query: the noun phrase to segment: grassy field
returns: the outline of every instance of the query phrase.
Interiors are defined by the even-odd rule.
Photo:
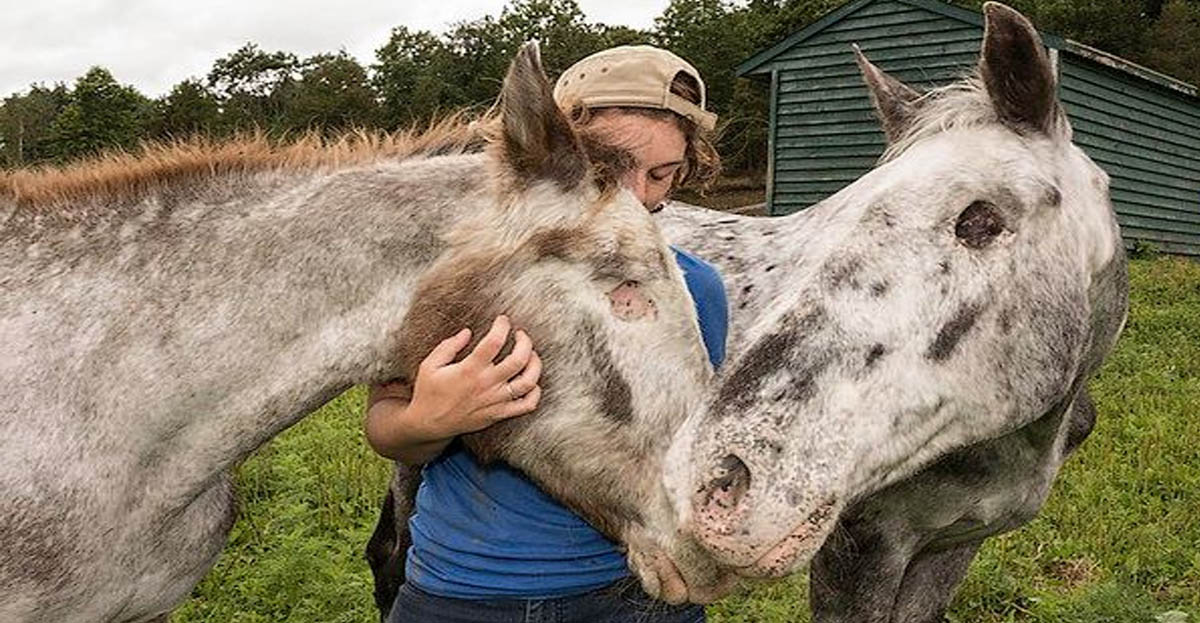
[[[1067,464],[1042,515],[1021,530],[990,540],[979,555],[953,606],[949,620],[962,623],[1019,621],[1099,623],[1200,621],[1200,373],[1200,263],[1165,258],[1135,260],[1131,267],[1133,288],[1131,317],[1117,350],[1091,387],[1101,416],[1096,431]],[[172,619],[173,623],[278,621],[367,623],[378,619],[372,603],[370,574],[360,554],[377,515],[377,500],[385,489],[390,467],[368,450],[359,431],[363,391],[354,389],[268,444],[243,465],[238,475],[242,513],[219,563]],[[805,578],[752,589],[709,608],[714,623],[778,623],[807,621]]]

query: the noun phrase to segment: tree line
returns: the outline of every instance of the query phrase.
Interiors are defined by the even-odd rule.
[[[150,98],[121,83],[104,67],[94,67],[71,84],[33,85],[27,91],[7,96],[0,105],[0,167],[8,168],[67,162],[112,149],[135,150],[143,141],[181,138],[198,134],[219,137],[257,128],[275,137],[308,130],[333,133],[356,127],[391,130],[425,122],[441,114],[465,108],[485,109],[497,94],[507,64],[520,45],[530,39],[540,40],[545,68],[553,77],[581,57],[614,45],[647,43],[669,48],[695,64],[708,84],[710,106],[722,119],[719,147],[730,170],[758,171],[766,167],[767,88],[734,76],[735,65],[841,5],[843,0],[672,0],[648,31],[588,22],[575,0],[512,0],[498,14],[455,24],[441,35],[397,25],[368,67],[343,51],[302,58],[287,51],[266,51],[251,42],[215,61],[206,77],[184,79],[162,97]],[[1009,0],[1043,29],[1105,50],[1194,84],[1200,81],[1200,0]],[[955,0],[955,4],[978,10],[981,0]]]

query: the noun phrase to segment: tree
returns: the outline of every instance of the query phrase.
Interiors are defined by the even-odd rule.
[[[344,50],[336,54],[318,54],[302,62],[299,79],[289,91],[285,106],[286,126],[291,129],[321,129],[331,131],[338,131],[353,127],[371,126],[375,121],[377,113],[377,103],[364,68]]]
[[[412,31],[400,25],[393,29],[387,43],[376,51],[376,64],[372,65],[371,83],[380,101],[380,122],[385,127],[391,129],[429,119],[442,110],[453,110],[465,105],[467,101],[456,81],[461,68],[457,68],[458,60],[445,43],[427,31]]]
[[[300,65],[295,55],[280,51],[269,53],[262,51],[254,43],[248,43],[236,51],[216,61],[207,78],[208,87],[215,94],[221,107],[222,123],[226,131],[257,127],[270,130],[284,127],[284,107],[290,91],[299,77]]]
[[[132,87],[119,84],[105,68],[94,67],[76,81],[68,102],[51,124],[50,129],[53,157],[60,162],[95,154],[108,149],[131,149],[143,135],[144,126],[151,109],[151,102]]]
[[[376,52],[377,63],[372,66],[372,82],[383,103],[385,124],[389,127],[426,119],[438,113],[469,107],[483,108],[495,100],[510,61],[521,45],[530,40],[539,40],[543,65],[552,78],[580,58],[611,45],[648,40],[648,35],[628,28],[610,28],[587,24],[575,0],[514,0],[502,10],[498,17],[488,16],[456,24],[440,39],[426,32],[399,27],[394,29],[388,42]]]
[[[1162,72],[1195,85],[1200,85],[1200,12],[1200,4],[1178,0],[1170,0],[1161,7],[1161,15],[1150,30],[1149,39],[1150,43],[1145,62],[1150,66]]]
[[[515,53],[515,46],[508,40],[499,22],[490,16],[457,24],[445,35],[447,45],[456,59],[452,80],[466,105],[481,107],[493,101],[499,91],[509,61]]]
[[[52,123],[70,101],[70,90],[60,83],[51,88],[34,84],[26,95],[14,94],[6,98],[0,106],[0,167],[10,168],[31,165],[51,160],[54,155],[52,137],[50,129]]]
[[[532,40],[539,41],[542,62],[548,74],[553,78],[579,59],[607,47],[603,28],[585,23],[583,14],[575,0],[513,0],[501,13],[498,23],[503,42],[500,50],[506,59],[511,58],[523,43]]]
[[[749,0],[745,6],[737,11],[745,22],[743,30],[753,42],[751,54],[774,44],[831,12],[843,4],[845,0]]]
[[[148,137],[158,139],[179,138],[195,135],[211,135],[218,130],[220,123],[220,109],[217,97],[198,80],[188,79],[172,87],[171,93],[154,101],[154,114],[147,130]]]
[[[458,25],[447,34],[449,48],[459,57],[461,67],[470,69],[470,74],[463,74],[462,89],[468,102],[478,104],[492,101],[498,93],[509,62],[523,43],[533,40],[539,41],[543,66],[552,79],[576,61],[605,47],[605,40],[600,29],[584,22],[582,12],[574,0],[514,0],[502,10],[498,19],[487,17]]]
[[[652,33],[625,26],[612,26],[600,24],[597,28],[600,41],[597,51],[617,46],[628,45],[650,45],[654,39]]]
[[[705,81],[709,109],[720,115],[720,139],[718,144],[726,169],[739,170],[764,166],[768,107],[765,89],[746,80],[739,80],[735,74],[736,64],[770,43],[766,29],[771,11],[753,11],[747,7],[737,8],[724,0],[673,0],[655,21],[655,43],[678,54],[694,65]]]

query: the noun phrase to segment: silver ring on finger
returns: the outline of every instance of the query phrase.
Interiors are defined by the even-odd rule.
[[[511,383],[505,382],[505,387],[509,395],[511,400],[515,401],[519,399],[519,397],[512,388]]]

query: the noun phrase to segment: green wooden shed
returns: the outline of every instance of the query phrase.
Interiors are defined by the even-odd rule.
[[[796,212],[829,196],[867,172],[882,152],[885,143],[851,52],[851,43],[857,43],[875,64],[917,88],[929,88],[950,82],[975,65],[983,37],[983,15],[934,0],[853,0],[738,66],[737,75],[770,81],[770,116],[767,212],[774,215]],[[1111,177],[1111,195],[1127,245],[1143,240],[1166,252],[1200,256],[1200,95],[1195,87],[1087,46],[1043,32],[1043,38],[1058,71],[1060,96],[1075,131],[1075,140]]]

